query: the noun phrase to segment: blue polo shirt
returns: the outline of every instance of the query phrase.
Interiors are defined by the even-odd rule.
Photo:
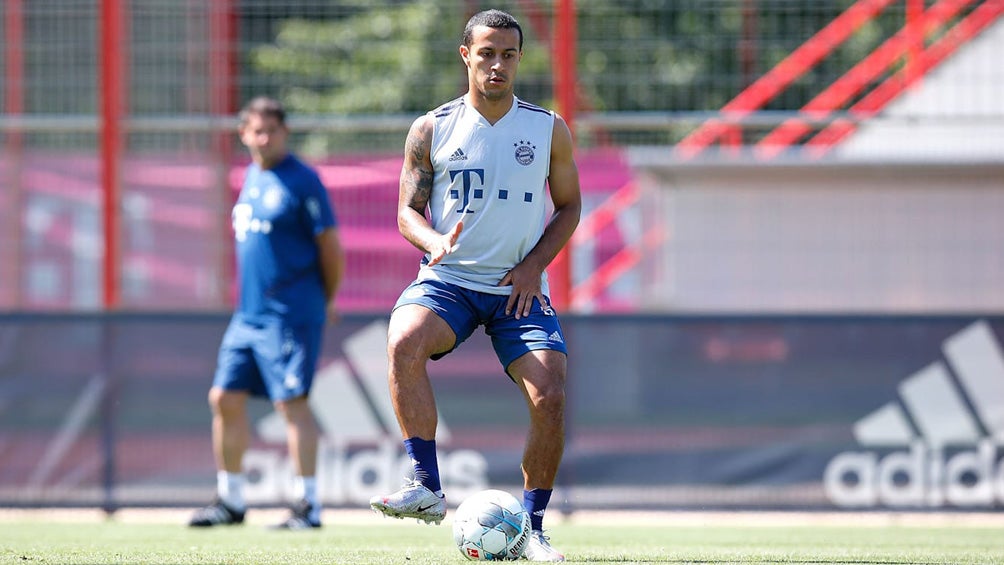
[[[261,323],[281,317],[287,324],[324,323],[326,302],[315,237],[325,230],[338,225],[326,191],[317,173],[291,153],[286,158],[271,169],[263,170],[256,164],[249,165],[238,200],[233,209],[232,220],[236,243],[236,256],[240,289],[236,312],[248,321]]]

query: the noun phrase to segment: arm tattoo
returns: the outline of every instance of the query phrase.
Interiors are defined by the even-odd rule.
[[[409,135],[406,144],[406,150],[410,155],[413,160],[417,163],[423,162],[427,149],[425,140],[414,132]]]
[[[433,171],[426,169],[424,165],[427,153],[427,143],[420,135],[410,134],[406,143],[406,149],[412,163],[407,173],[405,189],[408,193],[408,206],[423,213],[431,195],[433,180]]]

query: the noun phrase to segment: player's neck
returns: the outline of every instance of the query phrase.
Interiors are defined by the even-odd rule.
[[[263,157],[254,160],[261,170],[268,170],[272,169],[285,160],[288,156],[288,151],[278,156],[267,158]]]
[[[467,97],[471,106],[481,114],[492,126],[508,113],[512,107],[515,98],[513,93],[499,100],[491,100],[480,94],[475,91],[471,91]]]

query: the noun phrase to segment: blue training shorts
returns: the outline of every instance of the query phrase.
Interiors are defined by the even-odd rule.
[[[290,326],[277,319],[261,323],[249,321],[236,313],[231,320],[223,337],[219,350],[217,367],[213,386],[232,391],[247,391],[253,396],[268,397],[272,402],[292,399],[309,393],[315,372],[323,330],[323,324],[309,324],[297,326]]]
[[[535,299],[529,316],[516,319],[514,315],[505,315],[505,306],[510,296],[473,291],[453,284],[435,280],[423,280],[414,282],[406,288],[393,308],[408,304],[417,304],[428,308],[445,320],[457,337],[452,350],[431,356],[433,360],[443,357],[471,336],[478,326],[484,325],[486,334],[490,337],[497,356],[505,370],[515,360],[529,351],[538,350],[553,350],[567,354],[564,336],[556,314],[549,303],[544,307]]]

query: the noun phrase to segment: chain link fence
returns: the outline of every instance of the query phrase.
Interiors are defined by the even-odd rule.
[[[0,308],[11,310],[93,310],[105,307],[102,291],[106,281],[103,196],[106,180],[102,103],[115,83],[105,83],[109,66],[121,62],[122,145],[115,172],[119,175],[117,253],[120,309],[228,309],[234,297],[229,211],[247,159],[234,134],[234,113],[243,101],[259,93],[280,97],[291,108],[295,148],[319,166],[337,208],[347,244],[350,274],[342,297],[346,311],[386,310],[417,268],[419,254],[397,235],[394,220],[400,153],[408,124],[420,113],[464,91],[466,77],[456,50],[466,17],[488,4],[471,0],[348,2],[314,0],[124,1],[114,23],[97,0],[4,0],[1,4],[0,72],[3,100],[0,121]],[[1000,2],[755,0],[577,1],[575,61],[555,59],[556,1],[512,2],[527,39],[517,94],[532,102],[556,108],[555,68],[575,64],[575,108],[564,109],[576,129],[586,210],[591,213],[635,178],[622,151],[637,146],[656,147],[669,162],[678,157],[673,148],[713,118],[734,120],[728,143],[751,148],[786,120],[802,119],[813,133],[838,120],[861,121],[848,110],[865,95],[861,89],[824,114],[799,112],[922,14],[942,13],[923,37],[858,86],[876,86],[919,59],[916,48],[935,45],[953,25]],[[992,44],[965,66],[955,68],[923,103],[903,104],[882,116],[918,154],[939,153],[981,138],[985,159],[1004,159],[998,141],[1004,120],[1004,78]],[[579,284],[639,236],[629,213],[574,248],[573,284]],[[829,36],[814,64],[786,77],[783,90],[740,115],[717,113],[802,48]],[[644,289],[661,283],[633,270],[592,294],[581,310],[642,309]],[[937,143],[907,127],[916,124],[950,124]],[[108,56],[101,44],[110,23],[121,24],[123,39]],[[874,135],[853,146],[866,154],[898,144]],[[868,15],[843,25],[845,41],[833,42],[832,27],[850,12]],[[983,34],[1001,36],[999,24]]]

